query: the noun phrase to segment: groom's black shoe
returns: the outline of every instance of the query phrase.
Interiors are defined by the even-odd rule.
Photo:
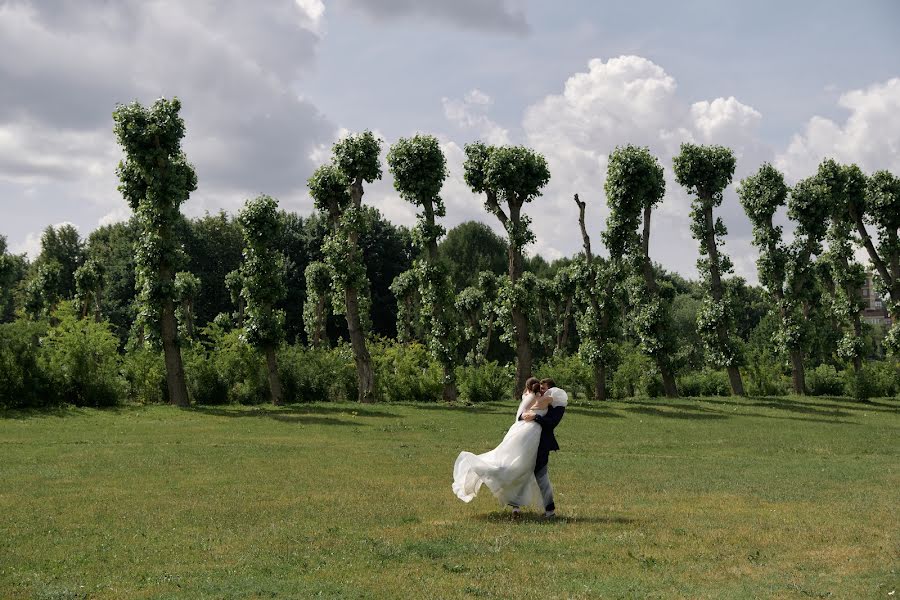
[[[543,514],[543,518],[546,520],[551,520],[556,518],[556,514],[555,510],[556,509],[547,511]]]

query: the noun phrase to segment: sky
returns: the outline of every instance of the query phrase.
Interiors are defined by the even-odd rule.
[[[189,0],[0,0],[0,230],[13,252],[36,256],[45,226],[72,222],[84,237],[98,226],[127,219],[130,211],[116,188],[115,167],[123,155],[114,138],[111,114],[117,103],[179,96],[187,129],[183,147],[198,173],[199,185],[182,210],[191,217],[224,210],[234,214],[246,200],[264,192],[277,198],[284,209],[308,216],[313,210],[305,182],[316,167],[328,161],[332,143],[348,133],[371,129],[384,140],[384,153],[399,138],[427,132],[439,138],[451,173],[441,193],[447,207],[446,228],[474,218],[503,233],[499,224],[461,179],[465,144],[475,141],[529,146],[546,157],[552,176],[542,195],[527,206],[537,239],[528,252],[552,260],[581,250],[574,193],[587,202],[587,228],[597,248],[607,213],[603,190],[608,155],[618,144],[646,145],[666,170],[667,194],[652,218],[651,257],[666,268],[695,278],[698,245],[689,232],[690,197],[675,183],[671,163],[682,142],[726,145],[737,157],[735,178],[718,210],[729,230],[725,246],[739,276],[757,282],[751,227],[734,192],[740,181],[768,161],[783,171],[790,184],[811,175],[824,157],[857,164],[866,172],[884,169],[900,173],[900,1],[870,0],[851,3],[826,0],[769,1],[689,0],[682,1],[374,0]],[[416,209],[398,196],[383,160],[384,179],[367,187],[364,199],[396,224],[413,226]],[[783,214],[778,217],[790,237],[791,227]]]

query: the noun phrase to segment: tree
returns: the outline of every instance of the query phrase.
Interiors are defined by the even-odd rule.
[[[24,278],[27,270],[27,263],[23,255],[14,255],[7,252],[7,241],[5,236],[0,235],[0,323],[12,321],[15,317],[15,289]]]
[[[613,258],[605,264],[600,258],[593,255],[585,221],[586,202],[580,200],[579,196],[575,193],[574,200],[579,209],[579,225],[583,242],[583,258],[573,264],[573,276],[578,302],[576,320],[576,328],[580,342],[579,347],[579,355],[585,363],[592,366],[594,378],[594,400],[603,402],[608,398],[606,385],[607,373],[613,362],[615,355],[614,343],[619,336],[619,328],[616,316],[620,308],[617,296],[617,284],[621,270],[621,261]]]
[[[527,148],[507,146],[488,146],[479,142],[465,146],[467,158],[464,167],[464,179],[474,193],[485,193],[485,208],[497,217],[506,231],[509,239],[508,261],[509,291],[506,296],[510,304],[509,309],[516,350],[516,382],[515,395],[520,395],[524,389],[526,379],[531,376],[532,356],[526,305],[531,290],[524,288],[519,281],[523,272],[523,248],[535,238],[529,227],[531,218],[521,213],[524,205],[541,195],[541,189],[549,182],[550,174],[544,157]]]
[[[381,143],[370,131],[350,136],[333,145],[333,164],[321,166],[313,174],[307,182],[316,207],[327,216],[331,231],[322,246],[326,264],[332,269],[334,293],[343,301],[335,310],[345,315],[357,370],[359,402],[374,402],[374,370],[366,342],[366,334],[369,305],[369,285],[359,245],[360,236],[365,232],[365,222],[361,207],[364,182],[369,183],[381,177],[379,157]]]
[[[75,300],[75,305],[80,314],[80,318],[86,318],[89,313],[93,312],[95,320],[100,321],[102,312],[101,313],[100,299],[102,295],[103,270],[101,264],[93,259],[88,259],[81,266],[77,268],[74,275],[76,289]]]
[[[634,311],[631,322],[638,336],[641,349],[654,360],[661,375],[666,397],[677,397],[678,393],[671,363],[673,351],[668,325],[671,321],[671,299],[661,293],[649,255],[650,229],[652,210],[663,198],[665,191],[665,181],[662,167],[648,149],[628,145],[616,148],[609,156],[607,177],[604,187],[610,211],[603,239],[613,262],[621,260],[627,264],[626,271],[631,271],[629,282],[629,295]]]
[[[328,314],[328,307],[332,303],[330,291],[333,274],[325,263],[316,261],[311,263],[305,268],[306,295],[303,316],[308,341],[310,346],[317,348],[329,345],[326,330]]]
[[[830,283],[831,309],[839,328],[847,329],[838,346],[838,356],[852,363],[857,375],[861,370],[864,344],[860,312],[865,306],[859,292],[865,283],[865,273],[862,266],[855,261],[851,238],[854,225],[850,218],[848,207],[852,205],[864,205],[866,189],[866,177],[856,165],[842,166],[829,159],[820,164],[817,174],[825,193],[824,199],[831,211],[827,236],[828,250],[823,258],[827,261]]]
[[[135,250],[139,237],[137,222],[134,217],[127,221],[99,227],[88,236],[86,247],[86,260],[93,260],[103,267],[103,283],[100,293],[100,311],[104,318],[108,320],[123,346],[126,342],[135,318],[136,276]]]
[[[440,257],[448,266],[450,279],[456,291],[475,285],[480,273],[487,271],[499,276],[508,273],[508,258],[509,244],[485,224],[477,221],[466,221],[449,230],[438,246]]]
[[[148,109],[136,102],[118,106],[113,114],[116,138],[125,151],[125,159],[119,162],[117,173],[120,180],[119,190],[134,212],[140,234],[135,254],[136,268],[136,283],[140,308],[139,321],[159,326],[164,353],[170,402],[182,406],[189,405],[182,360],[178,340],[175,307],[174,277],[179,259],[179,241],[175,235],[175,228],[181,217],[179,207],[197,187],[197,176],[181,148],[181,141],[185,133],[184,121],[179,115],[181,102],[175,98],[171,100],[159,99]]]
[[[776,346],[790,357],[793,387],[795,394],[805,394],[804,349],[808,342],[809,333],[805,324],[805,318],[814,293],[815,271],[811,258],[821,252],[821,242],[827,226],[828,207],[821,199],[821,189],[813,179],[807,179],[800,182],[789,192],[782,173],[766,162],[757,173],[742,180],[738,192],[741,203],[753,226],[754,244],[759,250],[757,265],[760,282],[774,299],[779,325],[774,339]],[[782,240],[782,228],[772,222],[777,209],[788,204],[788,216],[797,223],[793,244],[786,246]]]
[[[237,218],[244,238],[245,248],[240,270],[243,285],[240,296],[246,301],[246,315],[242,337],[247,343],[263,352],[267,363],[268,380],[272,402],[276,405],[282,404],[282,388],[277,365],[276,351],[283,341],[284,311],[276,307],[285,295],[284,276],[285,259],[277,245],[281,223],[277,208],[277,201],[268,196],[261,195],[245,203]]]
[[[500,278],[491,271],[483,271],[478,274],[474,285],[467,287],[457,295],[456,304],[456,310],[460,317],[463,324],[462,339],[467,350],[465,355],[466,361],[469,365],[476,365],[485,362],[491,349],[491,342],[495,334],[495,329],[497,318],[497,307],[500,284]]]
[[[895,354],[900,355],[900,237],[897,232],[900,227],[900,179],[886,170],[874,172],[868,181],[865,204],[851,203],[848,207],[851,221],[855,224],[860,240],[876,269],[878,289],[892,319],[892,326],[885,341],[885,347]],[[875,227],[878,237],[878,246],[874,244],[866,228],[866,221]]]
[[[192,273],[183,271],[176,273],[174,284],[177,304],[176,315],[180,327],[184,329],[186,337],[193,340],[195,329],[195,305],[201,289],[201,279]]]
[[[243,276],[239,267],[225,275],[225,281],[226,289],[228,290],[232,305],[236,308],[232,316],[233,320],[237,327],[243,328],[246,310],[246,301],[241,293],[244,287]]]
[[[84,260],[84,245],[76,228],[70,224],[64,224],[56,227],[48,226],[41,235],[41,251],[35,262],[36,266],[48,262],[56,262],[59,266],[58,278],[55,283],[57,289],[45,291],[60,299],[73,299],[76,293],[75,272]]]
[[[735,166],[735,159],[731,150],[721,146],[700,146],[686,143],[681,145],[681,153],[674,158],[674,169],[677,182],[695,196],[691,213],[692,221],[691,230],[693,235],[700,243],[700,257],[697,264],[706,292],[703,308],[698,318],[698,328],[712,363],[719,367],[724,367],[727,371],[733,393],[741,396],[745,394],[739,367],[742,360],[738,346],[733,338],[734,320],[733,309],[725,294],[726,290],[720,277],[732,271],[732,264],[728,256],[718,250],[727,231],[721,218],[713,219],[713,209],[721,205],[724,189],[731,183]]]
[[[388,152],[387,161],[394,180],[394,186],[403,198],[421,209],[413,237],[422,254],[413,264],[422,304],[421,316],[425,322],[426,341],[431,354],[443,369],[443,386],[442,397],[445,402],[456,401],[457,393],[454,370],[457,362],[458,330],[457,317],[454,313],[453,293],[446,266],[439,258],[438,241],[445,231],[435,218],[446,216],[446,210],[439,194],[448,173],[444,156],[437,138],[426,135],[417,135],[411,138],[400,138]]]
[[[31,277],[27,280],[24,291],[24,309],[26,314],[32,318],[48,317],[55,309],[58,304],[62,299],[58,293],[61,288],[62,272],[62,267],[59,262],[54,259],[50,259],[37,264]]]

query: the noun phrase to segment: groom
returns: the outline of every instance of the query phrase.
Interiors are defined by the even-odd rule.
[[[552,379],[546,378],[541,380],[541,390],[543,395],[549,395],[553,398],[546,415],[542,416],[527,411],[519,418],[523,420],[536,422],[542,427],[534,473],[542,495],[545,508],[544,518],[555,518],[555,506],[552,486],[548,476],[548,464],[550,451],[556,451],[560,449],[554,434],[554,429],[560,422],[564,414],[567,403],[567,393],[556,385]]]

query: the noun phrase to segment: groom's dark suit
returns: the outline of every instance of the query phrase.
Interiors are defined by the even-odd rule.
[[[553,431],[560,422],[565,412],[565,407],[554,407],[549,407],[546,415],[542,416],[535,416],[534,421],[541,425],[541,435],[537,452],[537,456],[535,468],[535,472],[538,472],[548,464],[549,456],[549,451],[556,451],[560,449],[559,445]]]

